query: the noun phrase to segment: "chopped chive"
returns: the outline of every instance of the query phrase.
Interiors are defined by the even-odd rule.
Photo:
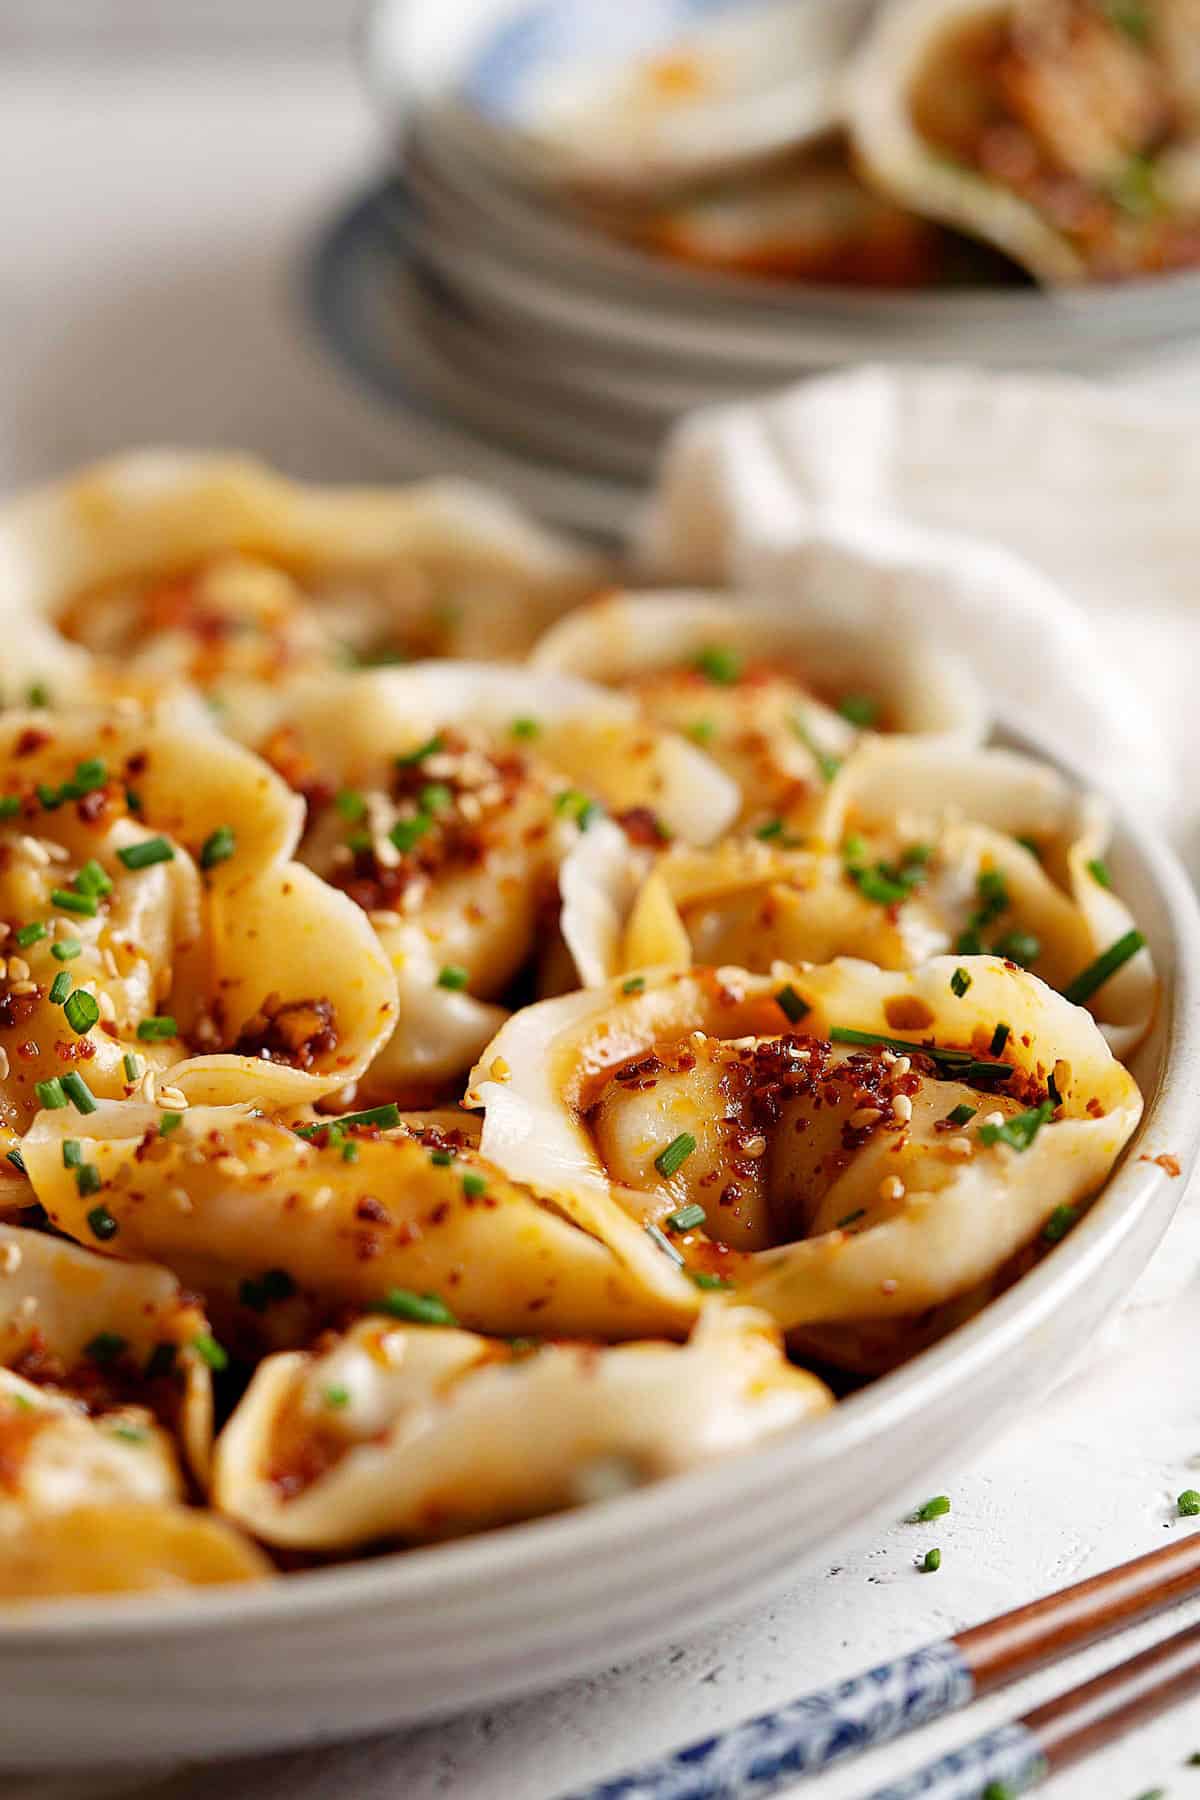
[[[19,795],[0,795],[0,820],[15,816],[21,810],[21,800]]]
[[[173,1111],[165,1111],[160,1115],[159,1126],[159,1138],[165,1138],[181,1126],[183,1117],[181,1113]]]
[[[677,1231],[685,1231],[703,1226],[706,1220],[706,1213],[704,1207],[695,1203],[690,1203],[667,1215],[665,1223],[671,1229]]]
[[[389,1102],[374,1108],[294,1128],[299,1136],[311,1138],[325,1132],[338,1133],[357,1126],[376,1126],[382,1130],[392,1129],[400,1123],[400,1111],[397,1103]]]
[[[733,1286],[732,1282],[717,1274],[699,1270],[688,1270],[689,1277],[696,1286],[704,1290],[730,1290]]]
[[[433,1293],[419,1294],[411,1290],[396,1287],[390,1289],[371,1309],[409,1322],[435,1326],[456,1326],[458,1321],[453,1312],[439,1296]]]
[[[394,761],[397,768],[413,767],[444,748],[444,739],[440,734],[436,734],[412,751],[395,757]]]
[[[1019,1151],[1024,1151],[1030,1147],[1042,1125],[1049,1121],[1053,1111],[1052,1102],[1044,1101],[1037,1106],[1013,1117],[1000,1126],[984,1125],[979,1128],[979,1140],[988,1147],[1001,1143]]]
[[[441,1147],[433,1149],[430,1153],[430,1161],[432,1165],[439,1167],[451,1166],[454,1161],[454,1154],[449,1150]]]
[[[136,1035],[139,1040],[148,1042],[163,1041],[175,1038],[178,1034],[177,1021],[172,1015],[150,1016],[139,1021],[136,1030]]]
[[[111,1362],[128,1348],[127,1340],[118,1334],[103,1330],[84,1346],[84,1353],[95,1361],[103,1363]]]
[[[775,1001],[790,1023],[795,1024],[804,1018],[811,1010],[810,1004],[801,997],[790,983],[774,994]]]
[[[627,978],[622,984],[622,993],[628,995],[639,993],[643,991],[646,985],[644,976],[638,975]]]
[[[342,1143],[341,1152],[341,1160],[346,1163],[356,1162],[359,1158],[360,1148],[357,1142],[353,1140],[348,1140]]]
[[[39,921],[25,924],[18,929],[15,934],[15,940],[18,946],[25,948],[46,937],[48,928],[45,923]]]
[[[61,1085],[68,1098],[79,1112],[86,1115],[96,1111],[98,1103],[78,1071],[72,1070],[61,1077]]]
[[[62,805],[66,795],[63,789],[56,788],[48,784],[38,782],[34,788],[39,802],[45,810],[55,810]]]
[[[332,1409],[340,1410],[348,1406],[350,1402],[350,1393],[346,1387],[339,1385],[330,1385],[323,1390],[322,1397],[325,1405]]]
[[[1118,939],[1100,956],[1080,973],[1063,991],[1064,997],[1073,1004],[1082,1005],[1146,944],[1145,936],[1137,929],[1131,929]]]
[[[1019,835],[1016,839],[1017,843],[1027,850],[1040,862],[1042,861],[1042,850],[1036,839],[1027,835]]]
[[[213,1371],[219,1372],[227,1368],[229,1361],[228,1351],[208,1332],[202,1332],[191,1340],[191,1347],[205,1364]]]
[[[82,953],[82,942],[75,938],[64,938],[50,945],[51,955],[60,962],[72,961]]]
[[[295,1294],[296,1284],[287,1270],[278,1267],[267,1270],[259,1280],[249,1279],[242,1281],[239,1287],[239,1299],[254,1311],[263,1312],[272,1303],[284,1300]]]
[[[963,1126],[976,1116],[978,1109],[965,1103],[960,1103],[946,1116],[946,1122],[951,1125],[957,1127]]]
[[[202,869],[208,870],[228,860],[234,855],[236,848],[236,835],[232,827],[222,824],[207,836],[201,848],[199,860]]]
[[[1086,867],[1094,880],[1101,886],[1107,889],[1111,889],[1113,884],[1110,871],[1105,861],[1099,858],[1088,860]]]
[[[340,815],[349,823],[358,823],[366,816],[367,804],[364,795],[356,790],[344,789],[335,794],[335,805]]]
[[[19,1148],[15,1147],[6,1152],[6,1159],[13,1168],[21,1175],[26,1175],[27,1169]]]
[[[935,1062],[944,1065],[947,1073],[965,1082],[1010,1076],[1014,1070],[1010,1064],[977,1060],[970,1052],[887,1035],[834,1026],[829,1031],[830,1041],[874,1048],[888,1048],[903,1054],[917,1053],[927,1056]]]
[[[101,1242],[109,1241],[119,1233],[119,1223],[102,1203],[90,1210],[87,1215],[87,1223],[94,1236]],[[76,1180],[81,1194],[97,1191],[94,1187],[84,1184],[90,1181],[92,1175],[99,1176],[94,1164],[82,1164],[76,1171]]]
[[[402,853],[410,852],[431,827],[433,821],[428,814],[418,814],[411,818],[398,820],[389,833],[389,838],[394,847]]]
[[[73,1139],[64,1139],[62,1147],[62,1166],[67,1169],[78,1169],[82,1164],[82,1146],[79,1140]]]
[[[707,646],[695,656],[693,668],[717,685],[734,685],[740,680],[744,666],[743,658],[737,651],[729,647]]]
[[[835,1229],[844,1229],[866,1216],[866,1207],[860,1207],[836,1221]]]
[[[1003,1022],[997,1022],[989,1047],[989,1051],[992,1056],[999,1056],[1003,1051],[1010,1035],[1010,1026]]]
[[[716,734],[716,723],[710,719],[702,718],[693,721],[687,728],[688,736],[696,743],[702,745],[710,743]]]
[[[983,945],[981,935],[975,927],[969,927],[960,933],[955,943],[955,951],[961,955],[978,955],[983,953]]]
[[[524,740],[531,740],[540,735],[541,725],[537,719],[530,717],[518,717],[511,722],[511,732],[514,737]]]
[[[665,1180],[673,1177],[696,1148],[696,1140],[692,1134],[684,1131],[674,1138],[654,1159],[654,1166]]]
[[[366,832],[355,832],[348,837],[347,845],[353,852],[357,853],[370,851],[372,847],[372,840],[370,834]]]
[[[867,694],[851,694],[843,697],[837,704],[837,710],[842,717],[857,728],[868,729],[874,725],[879,715],[878,702]]]
[[[928,1550],[925,1554],[921,1564],[922,1573],[937,1572],[941,1565],[941,1550],[935,1547]]]
[[[919,1523],[929,1522],[950,1512],[952,1503],[947,1495],[940,1495],[932,1498],[918,1507],[912,1515],[910,1522]]]
[[[77,893],[96,896],[102,896],[111,892],[113,887],[112,879],[95,858],[88,860],[81,868],[72,881],[72,887]]]
[[[684,1259],[678,1250],[669,1240],[657,1224],[650,1222],[645,1225],[646,1233],[660,1250],[665,1254],[681,1269],[684,1265]]]
[[[466,1172],[462,1178],[462,1186],[463,1192],[467,1197],[476,1198],[482,1197],[487,1191],[486,1177],[474,1172]]]
[[[76,1186],[80,1196],[86,1197],[99,1192],[104,1185],[98,1167],[94,1164],[82,1162],[75,1169]]]
[[[147,1432],[143,1429],[123,1424],[119,1424],[111,1428],[111,1435],[127,1443],[138,1445],[146,1443],[148,1438]]]
[[[460,991],[467,987],[469,976],[468,971],[460,965],[446,965],[441,968],[437,977],[437,985],[442,988],[453,991]]]
[[[27,691],[27,702],[30,707],[40,709],[47,708],[50,704],[50,692],[45,682],[39,680],[31,684]]]
[[[1177,1499],[1177,1506],[1180,1516],[1195,1516],[1200,1515],[1200,1492],[1194,1489],[1187,1489],[1180,1493]]]
[[[441,782],[434,782],[423,785],[418,796],[418,806],[423,813],[434,814],[450,810],[454,804],[454,794],[449,786]]]
[[[79,762],[76,766],[74,781],[81,793],[94,791],[104,786],[108,778],[107,768],[104,762],[97,758]]]
[[[64,969],[59,971],[55,976],[48,991],[49,1002],[54,1005],[63,1005],[71,991],[72,979],[70,972]]]
[[[77,989],[67,997],[64,1006],[64,1014],[73,1031],[80,1036],[85,1036],[99,1020],[100,1012],[98,1003],[94,997],[84,989]]]
[[[125,800],[128,810],[134,814],[140,814],[143,809],[143,803],[139,792],[130,786],[125,788]]]
[[[118,858],[127,869],[136,871],[159,863],[173,860],[175,855],[174,848],[164,836],[156,836],[116,851]]]
[[[63,889],[52,889],[50,897],[53,905],[63,911],[81,916],[96,916],[98,912],[98,900],[92,895],[82,894]]]
[[[774,817],[755,829],[754,836],[761,840],[766,841],[783,836],[785,827],[783,819],[779,817]]]
[[[586,830],[603,811],[601,806],[580,790],[569,788],[559,792],[555,797],[554,803],[556,812],[573,819],[579,826],[581,830]]]
[[[964,968],[958,966],[951,977],[950,986],[952,991],[956,997],[962,998],[971,986],[972,978]]]
[[[1059,1243],[1068,1233],[1077,1221],[1079,1215],[1077,1206],[1061,1204],[1055,1207],[1044,1224],[1041,1235],[1044,1241],[1051,1244]]]
[[[126,1052],[123,1057],[123,1068],[126,1081],[130,1083],[135,1083],[141,1079],[142,1073],[142,1066],[140,1058],[134,1052]]]
[[[1033,933],[1020,930],[1012,930],[993,945],[993,953],[1026,968],[1038,959],[1041,953],[1041,942]]]
[[[814,758],[823,781],[827,784],[831,783],[841,768],[842,758],[822,749],[812,736],[801,717],[795,716],[789,722],[794,734]]]
[[[65,1078],[53,1077],[35,1084],[35,1092],[41,1106],[48,1110],[58,1110],[67,1106],[68,1100],[64,1087]]]

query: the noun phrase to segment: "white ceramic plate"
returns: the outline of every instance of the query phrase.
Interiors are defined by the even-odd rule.
[[[1150,1158],[1170,1153],[1188,1174],[1200,1139],[1200,917],[1192,890],[1173,856],[1134,822],[1119,818],[1110,860],[1115,881],[1149,940],[1164,987],[1155,1029],[1132,1065],[1148,1100],[1144,1120],[1112,1180],[1074,1231],[1010,1291],[949,1338],[843,1402],[830,1414],[750,1453],[599,1505],[452,1544],[291,1576],[262,1589],[210,1589],[173,1598],[59,1602],[0,1616],[0,1685],[5,1695],[3,1756],[8,1765],[31,1766],[223,1754],[344,1736],[447,1713],[553,1684],[750,1606],[795,1562],[819,1552],[862,1521],[894,1516],[903,1496],[948,1485],[957,1462],[1058,1381],[1136,1280],[1167,1227],[1186,1186]],[[1014,735],[1006,741],[1046,756],[1038,741]]]

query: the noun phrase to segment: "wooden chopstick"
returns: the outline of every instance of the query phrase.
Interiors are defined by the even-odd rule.
[[[801,1776],[816,1773],[967,1706],[970,1702],[1200,1590],[1200,1532],[822,1690],[563,1799],[570,1800],[735,1800],[747,1790],[759,1800]],[[976,1786],[944,1787],[942,1793],[978,1794],[989,1780],[1030,1782],[1041,1771],[1086,1754],[1131,1722],[1130,1708],[1149,1707],[1139,1718],[1173,1703],[1170,1695],[1200,1684],[1200,1627],[1194,1627],[1148,1653],[934,1764],[932,1770],[968,1783],[984,1756],[990,1770]],[[882,1790],[888,1800],[933,1790],[902,1785]]]
[[[1200,1689],[1200,1623],[1187,1628],[1005,1725],[976,1739],[899,1781],[873,1792],[867,1800],[973,1800],[993,1792],[1018,1796],[1069,1765],[1081,1760]]]

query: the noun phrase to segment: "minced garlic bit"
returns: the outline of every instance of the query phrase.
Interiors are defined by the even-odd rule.
[[[156,1104],[162,1108],[176,1110],[186,1110],[189,1104],[186,1097],[181,1090],[173,1086],[163,1086],[158,1090]]]
[[[895,1076],[899,1077],[908,1074],[911,1069],[911,1059],[907,1056],[902,1055],[895,1058],[894,1065],[892,1072]]]
[[[999,1111],[993,1111],[985,1116],[980,1122],[981,1125],[996,1128],[1002,1127],[1005,1122],[1005,1117],[1003,1113]]]
[[[942,1148],[952,1156],[964,1158],[970,1156],[972,1148],[970,1140],[961,1136],[946,1138]]]
[[[891,1103],[893,1113],[896,1119],[902,1123],[909,1123],[912,1118],[912,1100],[905,1094],[901,1093],[894,1096]]]
[[[882,1179],[879,1190],[880,1198],[886,1202],[894,1202],[903,1199],[906,1190],[904,1183],[898,1176],[892,1175]]]

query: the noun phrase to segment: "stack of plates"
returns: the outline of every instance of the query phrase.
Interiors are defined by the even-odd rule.
[[[607,15],[612,34],[667,41],[683,24],[734,8],[734,0],[642,0],[627,14],[573,0],[382,0],[368,22],[365,65],[399,152],[396,172],[348,213],[325,241],[316,266],[317,315],[326,341],[380,397],[426,428],[430,456],[501,480],[543,513],[596,530],[622,526],[672,423],[692,408],[778,388],[806,375],[863,360],[971,361],[997,367],[1109,368],[1136,361],[1195,327],[1200,280],[1191,275],[1101,290],[1049,293],[1022,286],[911,290],[828,288],[711,272],[646,253],[596,229],[521,166],[506,108],[549,58],[580,55],[580,34]]]

